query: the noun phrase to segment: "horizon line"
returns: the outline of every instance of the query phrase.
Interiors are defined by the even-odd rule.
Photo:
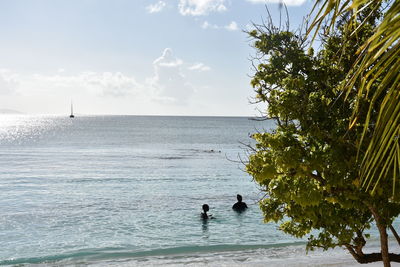
[[[146,117],[144,116],[151,117],[237,117],[258,118],[262,118],[262,116],[258,115],[195,115],[163,114],[92,114],[78,113],[73,114],[77,117],[81,116],[85,117],[86,116],[141,116]],[[15,115],[36,116],[69,116],[68,114],[60,113],[25,113],[21,112],[9,113],[1,113],[0,111],[0,115]]]

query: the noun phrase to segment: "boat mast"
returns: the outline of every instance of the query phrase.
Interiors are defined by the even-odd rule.
[[[71,113],[70,118],[74,118],[73,111],[73,104],[71,100]]]

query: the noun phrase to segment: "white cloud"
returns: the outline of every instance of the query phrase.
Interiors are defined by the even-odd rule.
[[[247,0],[248,2],[257,3],[267,4],[270,3],[279,3],[284,4],[290,6],[297,6],[301,5],[307,1],[305,0]]]
[[[202,63],[197,63],[193,65],[188,68],[189,70],[200,71],[200,72],[207,71],[211,70],[211,68]]]
[[[233,20],[230,24],[223,26],[219,26],[215,24],[212,24],[207,21],[204,21],[202,25],[200,26],[204,29],[224,29],[230,31],[235,31],[239,29],[237,23],[234,21]]]
[[[230,31],[234,31],[238,30],[238,26],[236,22],[234,21],[233,21],[228,25],[224,27],[224,28]]]
[[[3,77],[3,73],[0,72],[0,94],[1,92],[2,83],[6,82],[9,86],[18,84],[18,93],[25,96],[31,96],[41,94],[50,94],[52,95],[61,93],[66,94],[78,91],[82,91],[88,93],[98,96],[111,96],[116,97],[125,96],[129,94],[134,94],[140,92],[141,86],[133,77],[127,76],[119,72],[112,73],[110,72],[84,72],[73,75],[67,75],[62,72],[52,75],[41,75],[37,74],[25,75],[8,72],[6,78]]]
[[[0,95],[6,95],[15,94],[17,89],[19,85],[18,79],[18,75],[6,69],[0,69]]]
[[[222,12],[227,10],[227,6],[226,8],[225,3],[226,0],[180,0],[178,5],[179,11],[182,15],[190,15],[194,16],[205,15],[209,14],[211,12]]]
[[[170,67],[172,68],[177,67],[183,64],[183,62],[181,59],[175,58],[174,58],[172,54],[172,50],[170,48],[166,48],[163,52],[162,56],[156,59],[153,63],[153,65],[157,66],[166,67]]]
[[[208,21],[204,21],[204,22],[201,27],[204,29],[211,29],[209,28],[214,29],[219,29],[220,27],[214,24],[210,24]]]
[[[148,12],[149,13],[157,13],[162,11],[166,5],[167,4],[163,1],[158,1],[158,2],[154,4],[150,4],[150,5],[146,7],[146,9]]]
[[[154,77],[147,80],[147,84],[151,87],[155,94],[156,99],[164,103],[177,104],[185,104],[194,91],[193,86],[189,82],[182,72],[181,66],[184,62],[174,56],[172,51],[170,48],[166,48],[163,52],[162,56],[158,58],[153,62],[154,70]]]
[[[118,97],[140,92],[141,86],[133,77],[127,76],[119,72],[112,73],[110,72],[97,73],[93,72],[83,73],[82,78],[85,84],[95,91],[100,90],[100,94]]]

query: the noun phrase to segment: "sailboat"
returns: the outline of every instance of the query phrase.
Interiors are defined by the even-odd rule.
[[[72,118],[76,117],[73,115],[73,105],[71,101],[71,113],[69,117]]]

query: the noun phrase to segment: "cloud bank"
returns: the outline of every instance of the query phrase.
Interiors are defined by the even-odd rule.
[[[25,76],[20,76],[19,79],[21,94],[27,95],[42,94],[40,93],[51,94],[57,94],[57,92],[70,93],[78,91],[83,93],[84,92],[97,96],[105,96],[122,97],[134,94],[139,94],[142,88],[142,86],[132,77],[119,72],[81,72],[81,73],[68,75],[64,73],[61,73],[53,75],[39,75],[37,74]]]
[[[118,72],[102,72],[88,71],[76,73],[71,73],[63,69],[54,72],[54,74],[26,74],[18,73],[8,70],[0,69],[0,95],[10,96],[17,95],[25,99],[36,99],[35,101],[55,101],[64,101],[71,98],[77,99],[81,98],[90,99],[96,99],[92,101],[125,102],[128,98],[136,102],[141,101],[147,105],[156,104],[178,105],[179,106],[186,105],[191,98],[195,91],[196,86],[191,83],[184,72],[200,72],[211,71],[210,67],[201,62],[193,63],[186,63],[181,59],[176,57],[171,48],[166,48],[159,57],[152,62],[153,69],[153,73],[149,75],[140,82],[136,80],[134,76]]]

